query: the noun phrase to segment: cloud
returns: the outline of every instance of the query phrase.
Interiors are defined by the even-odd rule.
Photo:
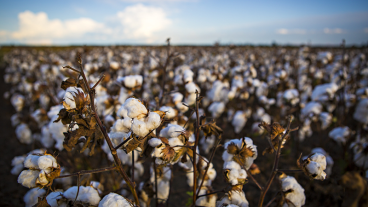
[[[323,31],[325,34],[339,34],[343,33],[343,30],[339,28],[332,29],[328,28],[324,28]]]
[[[122,11],[117,13],[117,17],[123,28],[124,37],[132,39],[143,39],[147,42],[152,42],[154,39],[154,33],[160,31],[164,29],[171,24],[171,19],[167,18],[166,14],[162,8],[155,7],[149,6],[145,6],[141,4],[131,6],[127,7]]]
[[[19,30],[12,33],[11,37],[22,42],[47,43],[51,43],[54,39],[75,38],[79,38],[83,36],[88,33],[94,33],[107,32],[109,31],[104,25],[93,20],[88,18],[81,18],[62,21],[58,19],[49,19],[46,13],[42,12],[36,13],[30,11],[26,11],[18,14],[19,23]]]
[[[275,31],[277,32],[275,33],[283,35],[290,34],[305,34],[307,33],[306,30],[302,29],[288,29],[282,28]]]

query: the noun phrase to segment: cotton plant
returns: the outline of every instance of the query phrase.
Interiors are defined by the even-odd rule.
[[[13,157],[11,165],[14,167],[11,170],[11,174],[15,175],[19,175],[19,173],[23,170],[24,166],[24,162],[26,158],[29,154],[43,154],[47,151],[44,149],[36,149],[24,155]]]
[[[18,177],[18,183],[19,183],[26,187],[31,188],[48,186],[52,186],[51,185],[54,179],[60,175],[60,167],[57,162],[55,158],[51,155],[47,154],[41,155],[43,154],[30,154],[25,158],[24,163],[24,167],[29,169],[27,170],[23,170]]]
[[[39,187],[31,189],[24,195],[23,200],[25,202],[25,206],[28,207],[32,207],[38,203],[38,198],[44,196],[46,194],[46,190],[41,188],[37,188]]]

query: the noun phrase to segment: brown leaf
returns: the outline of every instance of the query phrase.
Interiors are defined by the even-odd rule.
[[[214,135],[218,136],[223,133],[223,130],[219,127],[217,126],[215,121],[213,121],[211,122],[201,126],[203,132],[206,138],[209,136]]]
[[[140,139],[139,141],[138,138],[134,137],[133,137],[131,141],[129,141],[129,142],[125,148],[125,152],[128,154],[129,153],[138,147],[141,143]]]
[[[67,80],[63,81],[62,80],[61,88],[65,90],[69,87],[76,87],[77,85],[77,83],[75,79],[73,78],[68,78]]]
[[[42,197],[38,197],[38,201],[37,204],[33,205],[33,207],[51,207],[47,202],[46,197],[40,198]]]
[[[162,159],[167,162],[170,162],[172,159],[173,161],[173,159],[175,155],[175,150],[171,147],[167,145],[163,150],[162,152],[163,154]]]

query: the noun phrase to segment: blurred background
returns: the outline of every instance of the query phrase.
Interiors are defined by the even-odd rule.
[[[329,0],[321,1],[314,0],[308,1],[252,1],[234,0],[226,1],[204,0],[123,0],[59,1],[0,1],[0,45],[101,45],[132,45],[163,44],[167,37],[171,37],[172,44],[208,45],[217,42],[223,44],[301,44],[324,45],[339,44],[344,37],[348,45],[359,45],[366,44],[368,39],[368,1],[359,0],[351,1],[333,1]]]

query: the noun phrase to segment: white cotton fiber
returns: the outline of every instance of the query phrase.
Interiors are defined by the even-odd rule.
[[[25,158],[24,165],[24,167],[32,169],[38,169],[38,160],[40,157],[40,155],[36,155],[30,154]]]
[[[162,144],[162,141],[160,139],[156,138],[151,138],[148,142],[148,144],[152,147],[156,147],[161,144]]]
[[[23,170],[19,176],[18,177],[18,183],[19,183],[26,187],[31,188],[32,188],[36,186],[36,179],[38,178],[39,172],[38,170]]]
[[[29,190],[25,195],[23,199],[26,207],[31,207],[37,204],[38,200],[38,197],[41,197],[46,194],[46,190],[44,189],[36,188],[32,188],[34,189]]]
[[[77,199],[79,201],[84,202],[82,203],[87,203],[91,205],[97,206],[101,199],[99,195],[97,190],[92,187],[88,186],[87,187],[83,186],[80,186],[79,193]],[[78,186],[73,186],[63,193],[64,197],[70,200],[74,200],[76,196],[78,188]]]
[[[131,207],[131,204],[123,197],[122,196],[115,193],[110,193],[104,197],[100,202],[98,206],[99,207]]]
[[[21,143],[26,144],[30,144],[32,141],[32,133],[28,126],[28,125],[23,123],[17,126],[15,132],[18,139]]]
[[[124,106],[126,108],[127,112],[127,116],[131,118],[134,118],[141,114],[147,114],[148,111],[147,110],[145,106],[137,99],[133,98],[130,98],[125,101]]]

